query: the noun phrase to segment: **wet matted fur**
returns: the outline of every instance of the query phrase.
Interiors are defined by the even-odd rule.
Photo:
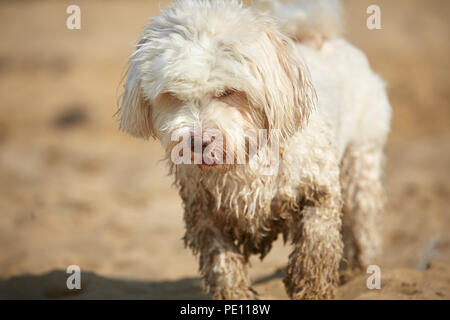
[[[121,128],[134,136],[158,138],[166,150],[171,172],[184,203],[186,230],[184,241],[199,257],[200,270],[207,291],[216,299],[252,299],[256,297],[247,273],[248,257],[252,254],[266,255],[279,234],[292,242],[293,250],[289,257],[285,283],[289,297],[296,299],[332,299],[338,282],[338,268],[345,250],[347,267],[358,268],[375,263],[381,240],[377,230],[376,216],[382,207],[382,189],[380,181],[384,145],[389,129],[391,110],[383,81],[372,72],[364,54],[339,36],[340,9],[338,0],[259,1],[252,8],[244,8],[238,0],[180,0],[164,11],[146,27],[131,58],[119,115]],[[173,148],[172,133],[178,131],[190,136],[199,122],[205,128],[227,133],[226,144],[235,145],[246,129],[265,129],[270,133],[266,151],[269,157],[276,156],[278,164],[275,174],[264,174],[258,165],[252,168],[247,164],[209,166],[201,164],[174,164],[171,160]],[[342,220],[344,224],[344,242],[341,237]]]

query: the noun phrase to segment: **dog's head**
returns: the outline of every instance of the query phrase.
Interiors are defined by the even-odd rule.
[[[280,32],[271,18],[254,12],[248,8],[243,8],[238,0],[180,0],[154,19],[146,28],[129,62],[129,68],[119,114],[121,128],[132,135],[147,138],[152,136],[160,140],[170,155],[180,136],[192,139],[199,137],[205,142],[217,141],[217,134],[222,134],[223,144],[219,146],[224,150],[240,142],[248,130],[266,129],[270,138],[276,131],[277,139],[287,139],[305,124],[312,109],[314,93],[305,69],[298,56],[294,43]]]

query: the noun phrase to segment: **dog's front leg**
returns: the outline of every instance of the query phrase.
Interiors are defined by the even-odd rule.
[[[334,297],[335,288],[338,283],[338,266],[342,257],[343,247],[340,233],[341,223],[340,211],[341,205],[339,188],[337,185],[333,190],[324,195],[317,196],[316,201],[312,201],[304,207],[299,217],[293,219],[298,222],[298,227],[294,233],[294,249],[290,256],[285,281],[286,288],[290,297],[294,299],[329,299]]]
[[[247,268],[245,259],[234,244],[232,240],[224,236],[219,229],[203,220],[188,228],[185,239],[188,246],[192,248],[195,254],[199,253],[200,269],[205,289],[214,299],[256,299],[256,293],[251,287],[251,283],[247,273]]]

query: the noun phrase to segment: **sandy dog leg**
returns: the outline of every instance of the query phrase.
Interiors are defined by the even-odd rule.
[[[339,187],[334,187],[335,191],[333,195],[329,194],[323,196],[312,206],[305,206],[298,221],[298,230],[294,234],[294,250],[290,255],[285,282],[286,288],[290,297],[294,299],[329,299],[334,297],[334,292],[338,282],[338,266],[342,257],[342,244],[340,230],[341,226],[340,209],[340,200]]]
[[[367,145],[359,147],[350,147],[347,151],[342,162],[341,177],[341,181],[343,190],[344,206],[343,228],[344,240],[345,245],[344,250],[345,259],[348,271],[356,270],[376,263],[375,259],[380,252],[381,246],[381,237],[379,233],[377,219],[384,203],[384,196],[380,176],[381,176],[382,162],[383,157],[382,148],[376,145]]]
[[[217,228],[202,221],[188,228],[185,240],[187,245],[192,249],[194,253],[199,255],[200,269],[205,289],[214,299],[256,299],[256,293],[251,287],[251,283],[247,273],[247,265],[244,257],[238,250],[231,240],[226,238]]]

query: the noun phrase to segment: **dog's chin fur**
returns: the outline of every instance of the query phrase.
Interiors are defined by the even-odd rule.
[[[380,180],[383,148],[389,128],[390,108],[383,82],[371,70],[364,55],[344,40],[334,37],[333,26],[322,27],[323,18],[311,0],[289,0],[289,11],[297,8],[304,18],[302,23],[295,25],[297,32],[281,32],[278,26],[291,30],[267,14],[253,8],[245,8],[236,0],[180,0],[164,11],[146,27],[131,58],[119,115],[121,129],[134,136],[159,139],[166,150],[169,164],[184,203],[186,229],[185,242],[200,258],[200,270],[207,290],[215,298],[251,299],[256,297],[246,272],[246,263],[250,254],[266,255],[279,234],[292,240],[294,247],[289,259],[285,283],[288,294],[293,298],[332,298],[338,281],[338,268],[343,252],[341,213],[343,209],[345,253],[349,270],[375,263],[380,241],[376,228],[376,214],[381,208],[382,190]],[[253,164],[222,164],[210,166],[195,164],[174,164],[170,159],[176,144],[172,136],[191,136],[199,124],[205,132],[212,129],[223,134],[226,144],[234,147],[238,146],[247,130],[265,129],[268,133],[267,159],[277,161],[277,171],[271,174],[266,173],[265,163],[257,159]],[[311,46],[302,32],[323,34],[321,46]],[[281,19],[280,12],[289,12],[278,7],[274,15]],[[320,0],[321,6],[328,1],[337,6],[337,0]],[[262,4],[275,1],[260,0]],[[312,7],[314,15],[307,14]],[[248,154],[238,155],[248,159]]]

